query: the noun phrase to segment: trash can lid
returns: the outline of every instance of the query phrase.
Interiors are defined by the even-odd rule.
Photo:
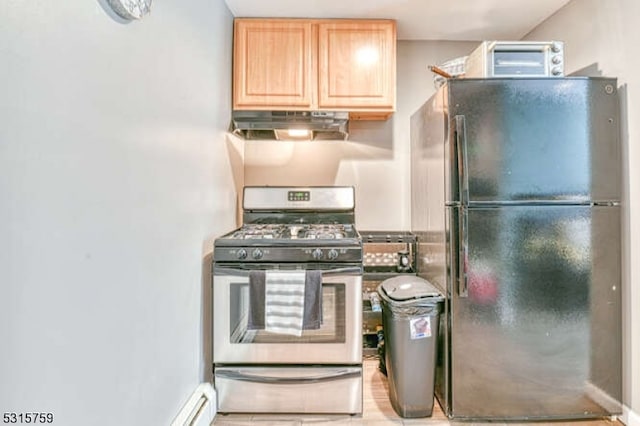
[[[416,276],[397,276],[383,281],[380,286],[389,298],[396,301],[404,301],[412,299],[419,299],[429,297],[441,297],[441,295],[437,288],[428,281]]]

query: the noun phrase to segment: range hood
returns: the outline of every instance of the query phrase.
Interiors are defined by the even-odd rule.
[[[349,112],[309,111],[232,111],[232,127],[233,133],[250,140],[347,140]]]

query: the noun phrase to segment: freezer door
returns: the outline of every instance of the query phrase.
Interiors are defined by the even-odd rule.
[[[450,415],[457,419],[550,419],[598,417],[621,413],[622,374],[621,370],[620,207],[558,206],[509,207],[460,209],[459,221],[467,224],[460,227],[462,260],[457,276],[450,279],[450,346],[447,361],[450,367],[451,387]]]
[[[447,154],[451,184],[447,186],[447,203],[465,202],[465,195],[470,203],[515,202],[561,202],[616,201],[620,199],[620,154],[617,92],[615,79],[581,78],[552,79],[500,79],[480,80],[468,79],[450,80],[449,85],[449,138]]]

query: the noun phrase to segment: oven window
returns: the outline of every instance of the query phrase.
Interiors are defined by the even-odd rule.
[[[273,333],[262,330],[248,330],[247,326],[249,307],[249,285],[245,283],[232,283],[230,297],[230,339],[231,343],[279,343],[342,343],[346,342],[345,319],[345,283],[326,283],[322,285],[322,324],[319,329],[311,330],[304,330],[301,337]]]
[[[545,64],[545,53],[541,51],[496,51],[493,53],[494,63],[494,75],[517,75],[521,74],[528,75],[545,75],[546,71]]]

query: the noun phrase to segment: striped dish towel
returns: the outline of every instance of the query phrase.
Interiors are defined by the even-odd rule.
[[[270,332],[300,336],[302,335],[303,324],[305,289],[305,281],[306,275],[304,270],[267,270],[265,273],[265,330]]]

